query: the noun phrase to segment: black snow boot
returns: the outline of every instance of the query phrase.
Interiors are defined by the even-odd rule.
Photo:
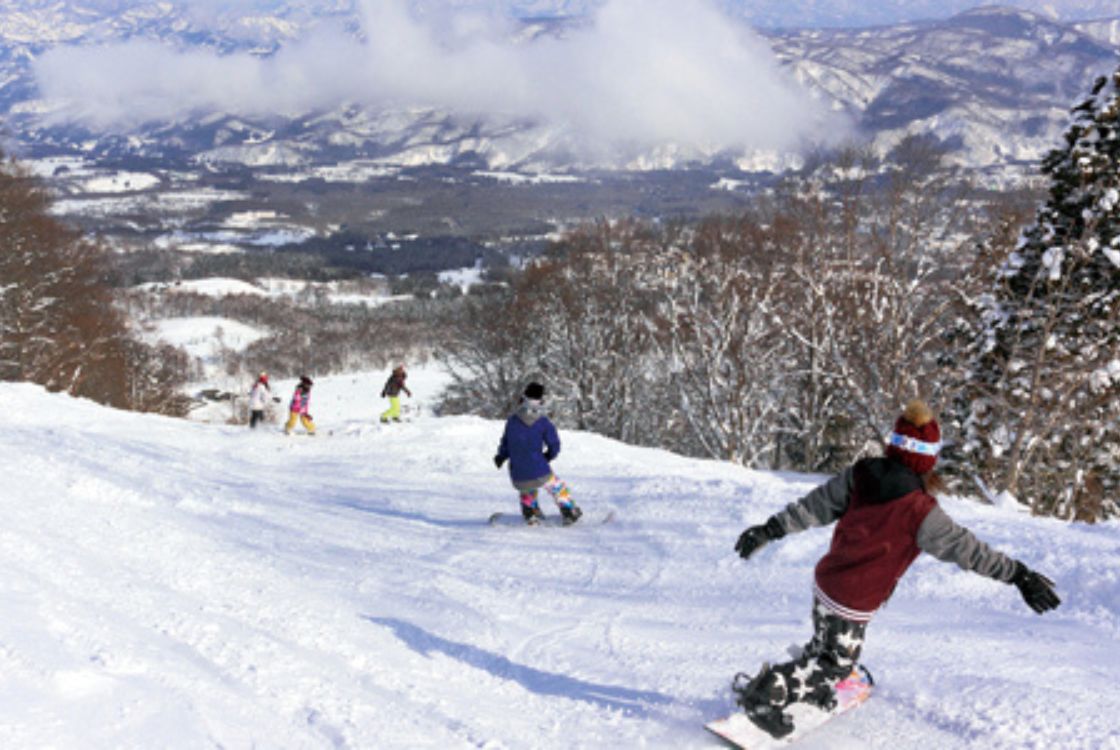
[[[573,503],[560,507],[564,525],[570,525],[576,523],[582,515],[581,509]]]
[[[538,525],[544,521],[544,514],[537,505],[526,505],[522,504],[521,508],[524,519],[528,525]]]
[[[732,688],[736,695],[736,701],[744,710],[747,716],[755,725],[775,738],[783,738],[794,730],[792,719],[779,708],[785,703],[786,689],[782,676],[772,671],[768,663],[765,663],[759,673],[752,678],[744,673],[739,673],[734,678]]]

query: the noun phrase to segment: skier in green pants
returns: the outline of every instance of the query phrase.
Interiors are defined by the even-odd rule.
[[[386,382],[381,393],[382,398],[389,397],[390,407],[380,415],[380,422],[385,423],[392,421],[399,422],[401,413],[400,400],[401,390],[411,398],[412,394],[405,384],[407,376],[404,363],[396,365]]]

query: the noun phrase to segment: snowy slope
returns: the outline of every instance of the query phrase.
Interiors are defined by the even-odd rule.
[[[501,425],[475,418],[437,418],[426,412],[391,429],[374,424],[381,381],[322,379],[311,402],[322,433],[313,439],[117,412],[19,384],[0,384],[6,415],[0,438],[7,474],[0,510],[0,747],[113,748],[715,748],[699,723],[727,710],[730,677],[807,638],[811,567],[827,546],[826,530],[789,537],[745,564],[731,550],[738,532],[811,488],[819,478],[769,474],[632,447],[591,435],[563,431],[564,450],[556,465],[590,516],[615,508],[615,523],[560,529],[487,527],[488,513],[517,506],[505,477],[490,462]],[[871,627],[865,657],[881,683],[872,701],[799,746],[813,748],[1120,748],[1116,675],[1120,667],[1120,525],[1072,526],[948,498],[948,512],[1000,547],[1053,575],[1066,602],[1057,612],[1040,618],[1023,605],[1013,588],[922,559]],[[421,404],[432,397],[440,378],[421,372],[409,380]]]

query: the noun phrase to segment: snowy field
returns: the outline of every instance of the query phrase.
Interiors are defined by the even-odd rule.
[[[423,371],[410,378],[413,420],[389,427],[375,423],[383,374],[319,380],[311,398],[321,435],[284,437],[274,424],[260,431],[118,412],[18,384],[0,384],[6,415],[0,441],[8,469],[0,507],[0,745],[4,748],[719,748],[700,724],[730,709],[729,680],[808,638],[811,568],[827,546],[827,530],[787,537],[744,563],[731,550],[739,532],[810,489],[820,478],[757,472],[623,445],[594,435],[567,432],[556,468],[592,520],[613,508],[615,522],[562,528],[489,527],[485,519],[496,510],[516,511],[516,495],[491,462],[501,425],[472,417],[436,418],[426,410],[440,379]],[[864,657],[880,683],[870,702],[797,745],[805,750],[1120,749],[1120,524],[1073,526],[949,498],[948,512],[994,544],[1054,577],[1065,603],[1041,618],[1025,607],[1014,588],[922,558],[869,628]],[[286,403],[292,384],[276,384]]]
[[[192,190],[169,190],[164,192],[97,198],[75,198],[55,200],[49,212],[57,216],[68,216],[105,217],[119,215],[132,215],[143,216],[190,213],[206,209],[214,204],[248,198],[248,194],[236,191],[200,188]]]
[[[172,282],[149,282],[137,285],[132,289],[160,294],[191,293],[217,298],[233,295],[249,295],[276,298],[294,299],[302,295],[320,295],[331,304],[350,304],[374,307],[398,301],[413,299],[413,295],[390,295],[387,281],[377,285],[367,280],[360,282],[343,281],[319,282],[278,278],[257,278],[254,283],[232,278],[212,277],[208,278]],[[480,280],[480,272],[476,269],[462,269],[441,274],[441,279],[451,283],[471,284]],[[208,334],[213,329],[205,329],[200,335]]]
[[[153,343],[162,342],[181,348],[191,356],[201,358],[209,371],[220,371],[222,351],[226,349],[240,351],[255,341],[268,335],[268,331],[228,318],[208,316],[158,319],[152,322],[150,331],[145,332],[145,337]]]

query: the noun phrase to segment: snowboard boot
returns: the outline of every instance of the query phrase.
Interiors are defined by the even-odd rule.
[[[832,686],[828,684],[821,684],[807,694],[802,700],[807,703],[811,704],[825,711],[831,711],[837,707],[837,703],[836,692]]]
[[[562,505],[560,509],[564,525],[571,525],[577,522],[582,515],[581,509],[573,503],[570,503],[566,505]]]
[[[750,721],[774,738],[779,739],[789,735],[794,729],[792,719],[779,708],[785,703],[787,691],[782,676],[772,671],[768,663],[764,663],[758,674],[752,678],[744,673],[736,674],[731,687],[736,694],[736,701],[744,710]]]
[[[529,505],[522,504],[521,508],[524,519],[528,525],[538,525],[542,523],[544,519],[544,515],[537,504]]]

